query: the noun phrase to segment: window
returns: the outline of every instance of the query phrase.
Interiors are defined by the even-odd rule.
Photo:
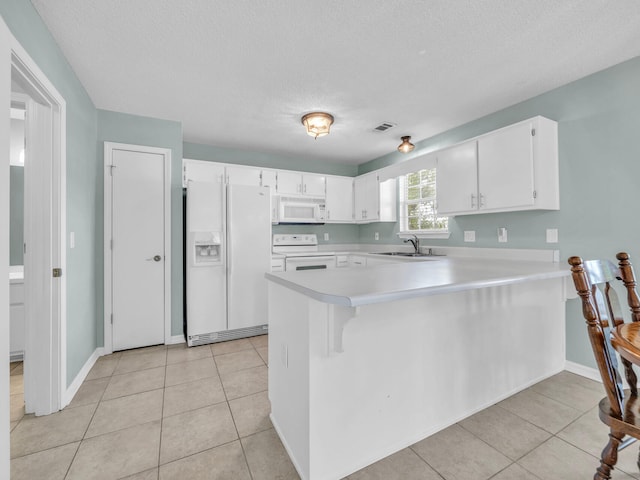
[[[400,232],[417,234],[448,233],[448,217],[438,216],[436,209],[436,168],[421,170],[399,177],[400,217]]]

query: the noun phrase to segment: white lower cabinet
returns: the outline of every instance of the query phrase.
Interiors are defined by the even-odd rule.
[[[271,272],[284,272],[285,270],[285,259],[283,258],[276,258],[272,257],[271,262]]]
[[[349,267],[349,255],[337,255],[336,258],[336,268],[344,268]]]
[[[349,255],[349,267],[366,267],[368,258],[364,255]]]

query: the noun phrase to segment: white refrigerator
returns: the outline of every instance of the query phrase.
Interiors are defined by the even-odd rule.
[[[193,346],[267,333],[267,289],[264,274],[270,270],[271,250],[270,246],[271,224],[270,189],[265,187],[224,184],[221,177],[220,181],[189,181],[187,186],[186,207],[186,307],[187,344]]]

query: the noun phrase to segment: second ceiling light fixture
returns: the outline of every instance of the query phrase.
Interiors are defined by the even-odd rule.
[[[404,153],[408,153],[414,150],[415,146],[410,142],[411,136],[402,136],[401,138],[402,142],[397,148],[399,152]]]

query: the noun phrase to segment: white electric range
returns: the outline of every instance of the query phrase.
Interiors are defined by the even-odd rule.
[[[313,270],[335,268],[336,264],[336,257],[335,252],[319,251],[317,234],[274,234],[272,244],[272,254],[285,255],[285,270],[290,271]]]

